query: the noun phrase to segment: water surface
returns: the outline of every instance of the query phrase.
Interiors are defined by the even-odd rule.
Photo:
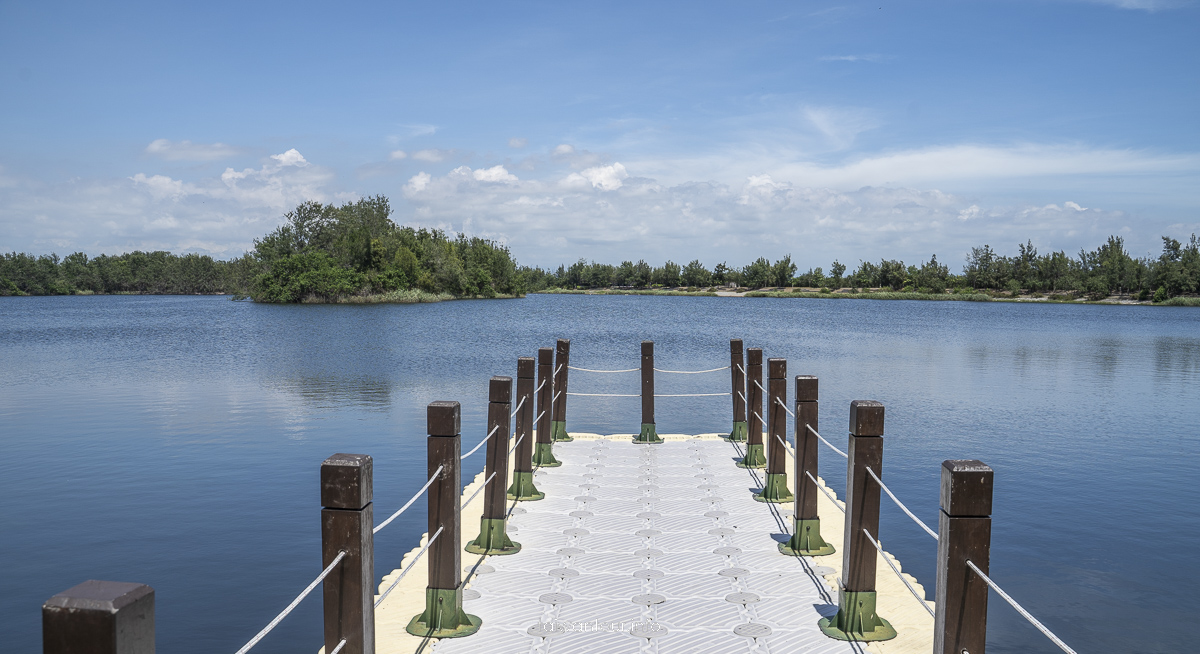
[[[163,652],[233,652],[270,620],[320,570],[318,472],[321,460],[338,451],[374,456],[376,515],[387,515],[425,481],[424,406],[435,399],[462,401],[465,445],[483,438],[488,377],[515,374],[515,359],[570,337],[574,365],[598,368],[636,368],[641,339],[655,340],[658,367],[702,370],[726,364],[731,336],[788,360],[788,372],[820,376],[822,433],[844,443],[849,401],[876,398],[888,408],[883,478],[925,521],[936,525],[940,461],[949,458],[979,458],[996,469],[992,569],[994,578],[1077,650],[1096,652],[1173,652],[1191,649],[1190,620],[1200,609],[1195,545],[1200,539],[1200,494],[1194,481],[1200,403],[1200,309],[1182,308],[875,301],[561,295],[510,300],[387,306],[269,306],[212,297],[88,297],[0,298],[0,561],[0,629],[11,652],[39,651],[41,602],[86,578],[143,582],[157,589],[157,642]],[[936,543],[888,503],[881,516],[881,540],[933,593]],[[729,430],[729,398],[662,398],[656,403],[659,432],[693,433]],[[638,431],[637,398],[572,398],[568,413],[570,429],[606,433]],[[990,652],[1058,651],[994,594],[989,611]],[[315,651],[321,640],[319,596],[309,599],[254,651]],[[376,538],[376,574],[392,570],[425,529],[420,502]],[[727,373],[658,377],[659,394],[727,391]],[[580,392],[637,393],[637,376],[572,373],[571,389]],[[821,472],[834,488],[844,488],[844,463],[824,449]],[[464,479],[481,469],[482,456],[467,460]]]

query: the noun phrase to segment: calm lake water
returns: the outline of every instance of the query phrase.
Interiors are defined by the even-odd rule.
[[[878,399],[888,408],[884,478],[921,518],[936,525],[940,462],[949,458],[979,458],[996,469],[992,577],[1080,652],[1176,652],[1194,649],[1193,618],[1200,610],[1200,499],[1196,471],[1200,458],[1200,309],[983,303],[604,296],[536,296],[510,301],[466,301],[414,306],[267,306],[213,297],[103,297],[0,298],[0,581],[0,627],[7,652],[40,652],[40,605],[47,597],[89,578],[145,582],[157,591],[157,638],[160,652],[235,652],[320,571],[318,468],[335,451],[374,456],[376,516],[388,515],[425,480],[425,404],[442,398],[462,401],[464,444],[483,438],[488,377],[515,374],[516,358],[571,337],[573,365],[598,368],[636,368],[641,339],[654,339],[659,368],[702,369],[726,365],[731,336],[788,360],[788,373],[820,376],[822,433],[843,444],[850,400]],[[888,502],[881,517],[881,541],[933,593],[936,544]],[[701,433],[730,429],[729,398],[662,398],[657,403],[660,433]],[[607,433],[638,431],[637,399],[570,398],[569,429]],[[260,652],[313,652],[321,645],[320,594],[310,598],[254,650]],[[988,615],[990,652],[1058,651],[994,594]],[[376,538],[376,574],[392,570],[424,531],[425,509],[420,502]],[[660,394],[727,391],[728,372],[658,377]],[[572,391],[637,393],[636,376],[572,373]],[[844,462],[822,449],[822,473],[833,488],[844,488]],[[479,456],[467,460],[464,479],[484,465]]]

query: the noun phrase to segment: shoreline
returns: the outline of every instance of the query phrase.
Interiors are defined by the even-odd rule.
[[[1167,307],[1190,306],[1200,306],[1200,297],[1179,296],[1157,303],[1149,300],[1140,301],[1131,296],[1111,295],[1101,300],[1091,300],[1065,293],[1011,295],[1006,292],[945,293],[941,294],[899,291],[874,290],[856,293],[844,288],[828,292],[807,289],[777,288],[746,290],[627,289],[609,289],[549,289],[529,292],[529,294],[610,295],[636,295],[761,298],[860,300],[956,301],[975,302],[1004,302],[1011,303],[1133,306],[1134,305]]]

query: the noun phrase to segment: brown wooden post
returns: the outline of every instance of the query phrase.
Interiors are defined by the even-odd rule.
[[[768,441],[765,448],[769,451],[766,479],[762,492],[755,495],[755,499],[762,502],[781,503],[794,500],[794,496],[787,486],[787,452],[785,444],[787,419],[786,406],[786,359],[772,357],[768,362]]]
[[[746,352],[747,356],[745,397],[748,399],[746,408],[748,427],[746,454],[736,465],[745,468],[765,468],[766,460],[763,441],[763,392],[760,386],[762,379],[762,348],[749,348]]]
[[[147,585],[135,583],[89,580],[57,594],[46,601],[42,607],[43,654],[153,654],[155,650],[155,613],[154,590]]]
[[[512,541],[506,532],[506,493],[508,473],[509,432],[511,399],[513,382],[511,377],[498,376],[490,378],[489,389],[488,437],[486,452],[484,503],[481,519],[480,535],[465,547],[466,552],[477,554],[504,555],[513,554],[521,550],[521,545]]]
[[[641,403],[642,411],[641,430],[639,436],[633,440],[638,443],[663,443],[662,439],[657,435],[654,411],[654,362],[653,341],[642,341],[641,346]]]
[[[979,460],[947,460],[942,463],[941,480],[937,576],[935,602],[936,606],[934,654],[958,654],[964,650],[974,654],[984,654],[986,645],[987,606],[989,589],[985,581],[965,564],[970,561],[987,575],[989,571],[992,499],[994,471]]]
[[[479,630],[481,619],[465,613],[462,608],[461,568],[460,453],[460,404],[455,401],[438,401],[428,404],[427,414],[428,476],[437,478],[428,488],[428,536],[432,541],[426,554],[428,561],[428,579],[425,611],[412,619],[406,628],[409,633],[421,637],[441,638],[467,636]]]
[[[839,610],[835,618],[823,618],[819,623],[823,632],[832,637],[844,640],[879,641],[894,638],[897,634],[888,622],[877,616],[875,584],[876,580],[877,550],[864,533],[877,540],[881,489],[866,471],[869,467],[882,478],[884,406],[876,401],[856,400],[851,403],[850,418],[844,539],[843,548],[842,587],[839,593]]]
[[[537,414],[535,418],[536,439],[532,465],[540,467],[557,467],[563,464],[554,457],[552,450],[553,442],[551,422],[553,417],[552,401],[554,391],[553,376],[553,362],[554,352],[553,348],[546,347],[538,349],[537,381],[536,406]]]
[[[817,506],[819,491],[815,481],[818,477],[818,439],[808,430],[818,431],[818,379],[814,376],[796,375],[795,380],[796,392],[795,415],[795,462],[794,471],[796,492],[794,510],[794,526],[792,539],[779,545],[780,552],[791,555],[820,556],[834,554],[835,548],[823,539],[820,532],[820,522]]]
[[[518,361],[517,394],[515,401],[519,406],[515,416],[515,435],[517,440],[515,444],[514,478],[507,495],[508,499],[530,501],[543,499],[545,495],[537,490],[534,484],[532,462],[533,442],[532,427],[533,419],[535,359],[531,357],[520,357]]]
[[[552,428],[552,440],[558,442],[572,441],[573,439],[566,430],[566,418],[570,339],[558,339],[556,346],[554,370],[554,386]]]
[[[375,650],[374,613],[373,490],[373,461],[369,455],[338,453],[322,462],[320,473],[322,513],[322,568],[329,566],[342,551],[346,554],[339,565],[334,567],[323,583],[324,646],[327,653],[333,651],[343,639],[347,642],[341,651],[347,654],[373,654]]]
[[[747,436],[745,384],[746,380],[743,351],[743,343],[741,339],[730,339],[733,413],[733,426],[728,439],[732,442],[745,442]]]

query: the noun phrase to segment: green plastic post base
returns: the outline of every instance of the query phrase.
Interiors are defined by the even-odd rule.
[[[732,424],[732,430],[727,439],[731,442],[746,442],[747,438],[748,426],[746,421],[734,421]]]
[[[786,543],[779,543],[778,548],[782,554],[794,556],[810,556],[810,557],[831,555],[836,551],[835,547],[823,540],[820,531],[820,518],[799,519],[793,518],[794,528],[792,537]]]
[[[664,441],[657,435],[655,423],[642,423],[640,434],[634,439],[633,443],[641,443],[650,444],[663,443]]]
[[[544,498],[545,494],[539,491],[534,485],[532,472],[514,472],[514,480],[507,492],[507,498],[511,500],[528,501],[536,501]]]
[[[465,551],[473,554],[496,555],[510,555],[521,551],[521,545],[512,541],[506,534],[506,519],[481,518],[480,535],[473,541],[465,546]]]
[[[876,615],[876,591],[848,591],[842,590],[839,595],[839,610],[834,618],[824,618],[819,621],[819,627],[824,634],[832,638],[845,641],[881,641],[893,639],[897,634],[896,630],[885,620]]]
[[[565,421],[552,421],[551,438],[552,442],[569,442],[575,440],[568,433],[565,426]]]
[[[426,588],[426,608],[424,612],[414,617],[406,627],[406,631],[415,636],[426,638],[451,638],[468,636],[477,632],[482,622],[479,617],[465,613],[462,608],[461,592],[455,589],[438,589]]]
[[[555,458],[552,451],[552,443],[536,443],[532,459],[532,465],[542,467],[558,467],[563,464]]]
[[[783,473],[767,474],[765,484],[762,492],[753,496],[756,501],[770,503],[779,503],[790,502],[794,500],[794,496],[787,487],[787,476]]]
[[[758,469],[766,467],[766,460],[764,446],[761,442],[756,444],[748,444],[745,456],[741,460],[736,463],[737,467]]]

